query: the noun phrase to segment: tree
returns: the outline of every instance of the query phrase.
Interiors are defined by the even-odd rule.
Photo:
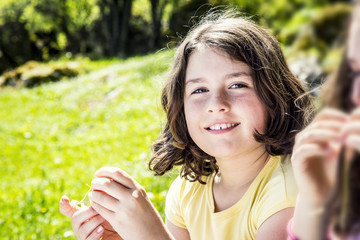
[[[128,34],[129,22],[131,16],[132,2],[131,0],[104,0],[98,2],[101,14],[101,18],[98,23],[98,27],[101,36],[99,37],[103,39],[102,44],[105,44],[104,51],[104,56],[122,56],[126,55],[126,47],[127,38]]]
[[[164,7],[165,9],[166,4],[168,4],[168,0],[149,0],[151,1],[151,5],[152,27],[152,32],[151,49],[155,49],[160,47],[161,45],[162,25],[162,20],[164,12]]]

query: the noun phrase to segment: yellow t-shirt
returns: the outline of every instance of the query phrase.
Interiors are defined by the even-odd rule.
[[[221,212],[214,212],[214,203],[212,190],[214,174],[206,178],[206,186],[197,182],[190,182],[179,177],[173,182],[167,195],[165,211],[166,217],[170,222],[179,227],[187,229],[192,240],[206,239],[227,240],[237,239],[246,240],[254,239],[259,228],[263,222],[275,213],[284,209],[295,206],[297,190],[290,162],[288,158],[278,156],[270,157],[270,159],[254,180],[241,199],[231,207]]]

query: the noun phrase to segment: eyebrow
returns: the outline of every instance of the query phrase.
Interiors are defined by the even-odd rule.
[[[242,71],[240,72],[236,72],[225,75],[225,79],[236,78],[236,77],[245,76],[252,76],[252,74],[248,72]]]
[[[226,79],[237,78],[235,77],[246,76],[252,76],[252,74],[248,72],[242,71],[238,72],[236,72],[228,74],[226,74],[224,78]],[[192,79],[186,81],[185,85],[192,84],[190,83],[195,83],[204,82],[204,78],[203,80],[200,76],[200,78],[196,78]]]

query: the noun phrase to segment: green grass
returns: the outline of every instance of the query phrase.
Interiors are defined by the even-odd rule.
[[[45,85],[32,89],[19,89],[5,88],[0,90],[0,231],[1,239],[76,239],[71,233],[71,221],[59,213],[58,204],[61,196],[65,194],[72,199],[80,200],[86,192],[96,170],[103,166],[116,166],[125,170],[144,186],[157,209],[163,214],[166,191],[175,175],[156,177],[147,169],[147,162],[151,155],[151,143],[157,136],[165,119],[160,106],[160,91],[174,52],[168,50],[142,57],[135,57],[127,60],[96,62],[89,62],[91,71],[76,78]]]

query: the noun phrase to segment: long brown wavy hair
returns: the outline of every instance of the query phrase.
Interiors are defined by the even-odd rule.
[[[341,236],[348,236],[355,235],[360,233],[360,152],[356,151],[350,152],[343,146],[339,155],[339,160],[337,172],[337,181],[334,192],[329,199],[326,207],[327,211],[323,220],[323,235],[325,240],[329,226],[332,227],[335,233]],[[321,95],[323,107],[334,108],[342,111],[348,113],[352,112],[357,106],[351,99],[351,94],[355,78],[347,56],[347,47],[345,47],[342,59],[340,64],[336,71],[331,75],[324,85]],[[350,26],[353,21],[359,21],[360,17],[355,15],[355,10],[348,22],[347,35],[349,35]],[[354,5],[360,8],[360,0],[355,0]]]
[[[153,145],[153,155],[149,163],[149,168],[154,171],[157,175],[161,175],[170,170],[175,166],[182,165],[180,175],[188,180],[203,183],[203,177],[219,171],[215,158],[209,155],[199,148],[189,135],[184,113],[184,100],[185,76],[188,62],[191,55],[196,49],[205,46],[219,50],[225,53],[234,60],[242,61],[253,69],[254,88],[261,101],[265,105],[267,118],[265,132],[261,134],[255,130],[254,135],[255,140],[265,144],[266,151],[272,155],[279,155],[291,153],[296,133],[309,123],[313,115],[313,106],[311,98],[299,81],[290,71],[278,42],[268,32],[251,21],[231,14],[220,13],[211,13],[189,32],[177,49],[169,76],[162,92],[162,106],[166,113],[167,122],[162,132]]]
[[[356,106],[353,102],[351,98],[351,94],[353,83],[352,72],[347,55],[347,50],[345,50],[343,54],[342,59],[338,68],[329,78],[324,84],[323,89],[320,95],[322,102],[323,107],[328,107],[338,109],[348,113],[352,111]]]

